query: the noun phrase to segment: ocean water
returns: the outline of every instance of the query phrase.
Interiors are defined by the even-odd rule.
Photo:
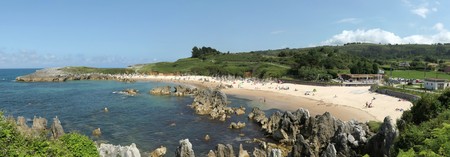
[[[97,141],[107,142],[112,144],[129,145],[135,142],[141,153],[150,152],[162,145],[168,148],[167,156],[173,156],[179,140],[188,138],[191,142],[196,155],[203,156],[207,154],[209,150],[214,149],[218,143],[232,144],[237,152],[239,144],[243,144],[244,148],[251,151],[256,144],[244,142],[254,138],[264,138],[263,134],[255,123],[247,120],[246,115],[234,115],[224,123],[217,120],[212,120],[205,116],[196,115],[188,105],[192,102],[193,97],[155,96],[151,95],[147,92],[156,86],[175,85],[170,83],[150,82],[125,83],[114,81],[73,81],[58,83],[33,83],[15,82],[14,79],[18,76],[34,72],[37,69],[0,69],[0,108],[6,116],[10,115],[15,117],[20,116],[26,117],[30,127],[34,116],[47,118],[50,127],[54,117],[58,116],[66,132],[79,132],[88,136]],[[243,106],[247,108],[246,114],[251,111],[251,106],[258,106],[258,104],[249,100],[228,96],[232,107]],[[136,96],[129,96],[113,93],[127,88],[138,89],[140,93]],[[240,130],[228,129],[229,123],[238,121],[245,122],[247,126]],[[102,134],[99,138],[91,136],[92,131],[97,128],[101,128]],[[206,134],[210,134],[211,140],[207,141],[202,140]],[[102,112],[106,106],[110,112]],[[242,138],[240,134],[246,135]]]

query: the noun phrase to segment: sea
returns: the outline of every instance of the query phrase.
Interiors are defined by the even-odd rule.
[[[50,127],[54,117],[58,117],[61,122],[65,132],[77,132],[88,136],[95,141],[125,146],[135,143],[140,150],[142,156],[161,146],[167,147],[167,156],[175,156],[175,152],[180,140],[187,139],[193,144],[194,153],[199,156],[204,156],[211,150],[215,150],[218,143],[232,144],[237,153],[240,143],[247,151],[253,151],[257,144],[248,142],[254,138],[265,139],[264,135],[257,124],[247,119],[247,115],[253,108],[262,105],[257,102],[228,95],[229,105],[233,107],[246,107],[246,114],[238,116],[234,115],[224,122],[213,120],[206,116],[197,115],[188,105],[192,103],[194,97],[158,96],[151,95],[147,92],[155,87],[177,84],[154,82],[146,82],[126,83],[115,81],[95,81],[39,82],[28,83],[15,81],[15,77],[32,73],[39,69],[0,69],[0,108],[5,116],[23,116],[27,119],[27,123],[31,128],[33,117],[45,117],[48,121],[48,127]],[[139,89],[139,94],[135,96],[129,96],[116,93],[127,88]],[[247,127],[237,130],[228,128],[231,122],[239,122],[245,122]],[[92,131],[97,128],[101,128],[102,135],[98,137],[92,136]],[[204,140],[205,135],[209,135],[211,139],[207,141]],[[104,107],[108,108],[109,112],[104,112]],[[265,111],[269,114],[274,111]]]

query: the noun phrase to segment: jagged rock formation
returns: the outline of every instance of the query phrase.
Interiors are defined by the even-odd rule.
[[[240,121],[236,123],[235,122],[231,122],[230,126],[229,127],[229,128],[234,129],[240,129],[246,126],[245,122],[240,122]]]
[[[192,144],[189,141],[189,139],[183,139],[185,140],[180,140],[179,143],[180,144],[176,151],[176,157],[195,157],[195,156],[194,152],[192,148]]]
[[[212,152],[215,154],[213,156],[210,150],[209,156],[212,155],[210,156],[223,157],[235,157],[234,151],[232,145],[228,144],[227,145],[219,144],[218,144],[216,148],[216,151]]]
[[[52,135],[53,139],[57,139],[63,135],[64,135],[64,131],[62,126],[61,123],[57,117],[55,117],[54,119],[53,117],[53,122],[51,128]]]
[[[246,114],[245,113],[245,109],[246,111],[245,107],[242,107],[242,106],[238,108],[233,109],[235,110],[235,114],[238,115]]]
[[[103,144],[103,143],[97,148],[101,157],[118,157],[116,156],[125,157],[139,157],[141,156],[139,151],[135,144],[133,143],[129,146],[124,146],[108,144]]]
[[[179,86],[174,86],[175,90],[174,91],[174,95],[177,96],[181,96],[192,95],[196,93],[197,92],[197,88],[190,88],[186,86],[178,85]]]
[[[247,150],[244,150],[242,144],[240,144],[239,149],[239,153],[238,157],[250,157],[250,156]]]
[[[35,136],[35,137],[39,136],[43,134],[47,134],[48,129],[47,126],[47,119],[39,117],[34,116],[32,127],[30,128],[26,123],[26,118],[22,116],[18,116],[17,121],[14,123],[18,124],[16,126],[19,132],[24,135],[27,136]],[[54,119],[53,117],[53,122],[51,128],[51,137],[55,139],[59,138],[60,136],[64,135],[64,131],[62,125],[61,127],[61,123],[57,117],[55,117]],[[11,119],[14,120],[14,118]]]
[[[158,87],[154,88],[148,92],[151,94],[154,95],[170,95],[171,93],[171,87],[169,86],[162,86],[164,87]]]
[[[222,92],[218,90],[207,89],[203,89],[203,90],[198,91],[191,106],[191,108],[193,108],[197,114],[202,115],[209,115],[213,119],[218,119],[224,122],[228,115],[234,113],[233,109],[229,107],[227,107],[227,96]]]
[[[150,153],[150,157],[162,157],[166,154],[167,150],[167,148],[163,146],[160,146],[162,147],[156,149],[152,152]]]
[[[399,132],[390,116],[386,117],[385,118],[377,134],[370,139],[368,144],[367,147],[368,152],[367,153],[371,156],[383,156],[385,157],[390,156],[390,149],[393,145],[394,144],[394,140],[399,134]]]
[[[289,156],[327,156],[337,154],[334,156],[355,156],[363,151],[368,141],[367,139],[371,137],[368,126],[366,124],[355,121],[350,121],[344,122],[331,116],[328,112],[311,118],[308,110],[300,109],[292,113],[292,112],[287,111],[283,113],[277,112],[271,115],[270,118],[265,118],[264,112],[258,109],[253,109],[252,113],[248,117],[261,124],[263,130],[274,139],[287,145],[293,145],[293,148]]]

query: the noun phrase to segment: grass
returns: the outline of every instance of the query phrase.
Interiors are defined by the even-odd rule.
[[[450,80],[450,75],[443,72],[430,71],[426,71],[425,74],[425,78],[424,75],[424,71],[412,70],[396,70],[392,71],[392,77],[397,78],[416,79],[433,78],[437,78],[435,77],[442,79],[446,79]],[[391,72],[389,71],[385,71],[386,74],[390,76],[391,74]]]
[[[79,67],[65,67],[60,70],[62,70],[70,73],[77,74],[95,73],[112,74],[130,74],[136,72],[132,69],[122,68],[100,68],[86,67],[83,66]]]
[[[367,122],[367,124],[368,125],[371,132],[376,133],[378,132],[380,127],[381,127],[382,123],[383,122],[375,121],[371,121]]]

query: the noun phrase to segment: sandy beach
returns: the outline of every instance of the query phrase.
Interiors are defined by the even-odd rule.
[[[231,88],[227,88],[223,90],[225,93],[239,97],[249,99],[264,104],[264,109],[276,109],[294,111],[300,108],[308,109],[311,115],[324,114],[322,113],[329,112],[336,117],[345,121],[353,119],[363,122],[373,120],[382,121],[386,116],[390,116],[394,119],[400,118],[403,112],[398,109],[407,110],[412,106],[411,102],[393,97],[376,93],[370,92],[368,86],[364,87],[348,87],[332,86],[328,87],[270,82],[256,82],[248,80],[217,80],[211,77],[201,76],[134,76],[130,78],[138,80],[147,80],[180,83],[206,87],[216,87],[221,84],[227,86],[234,86]],[[373,107],[366,107],[366,104],[371,106]]]

